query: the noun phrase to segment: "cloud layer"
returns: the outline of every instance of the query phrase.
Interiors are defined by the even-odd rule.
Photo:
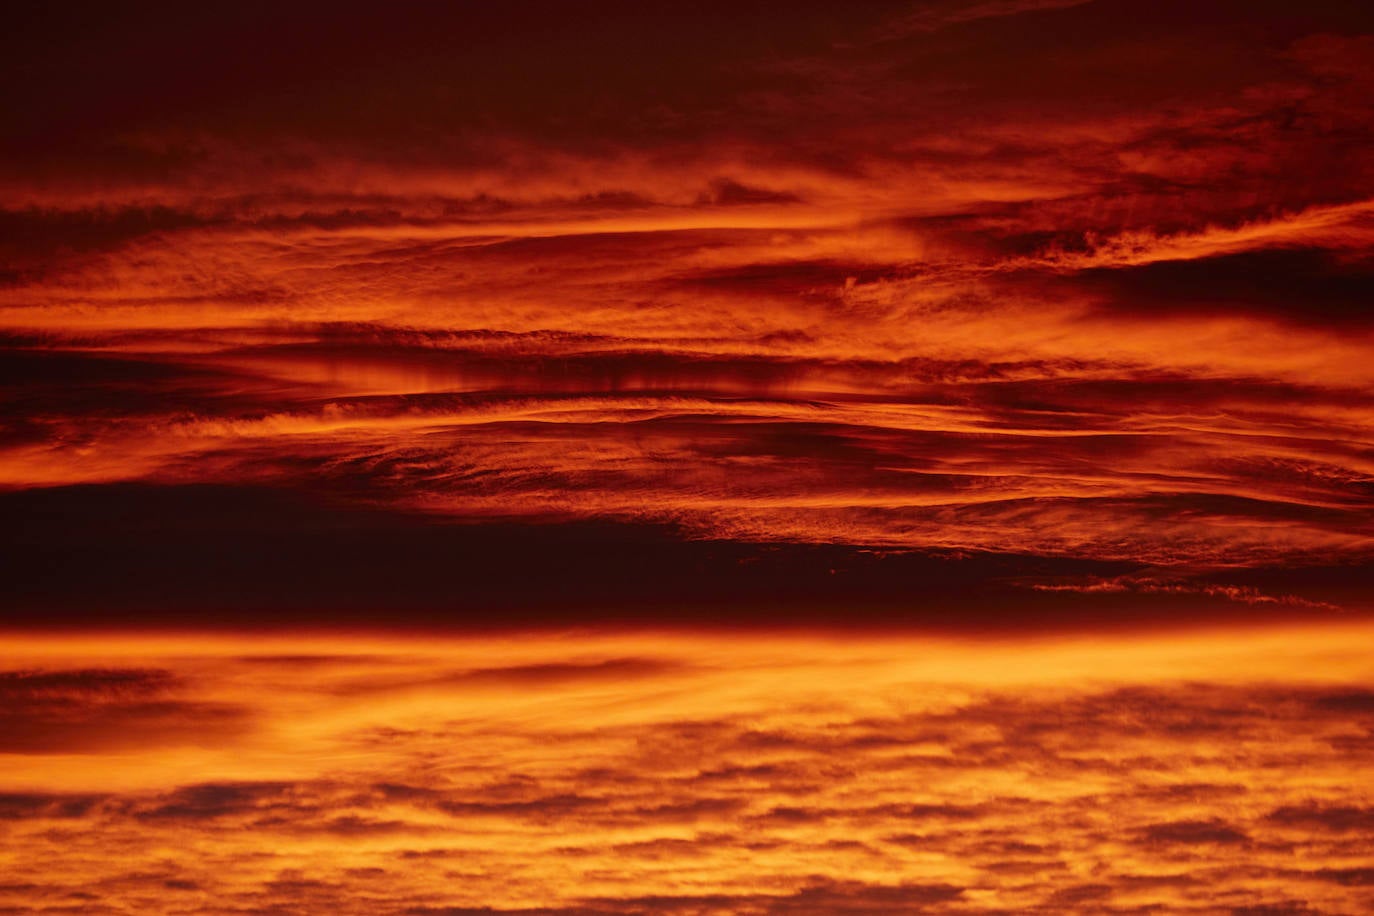
[[[1374,801],[1364,783],[1374,726],[1367,616],[1374,608],[1374,11],[1367,2],[954,0],[654,3],[521,1],[498,4],[128,4],[11,11],[1,41],[0,165],[0,909],[5,912],[626,916],[1043,913],[1349,914],[1373,909]]]
[[[1368,755],[1374,718],[1366,626],[1319,630],[1235,630],[1207,635],[1020,642],[590,634],[462,641],[371,637],[10,639],[6,658],[27,667],[3,673],[10,736],[46,728],[44,744],[8,745],[0,760],[0,821],[6,864],[0,899],[17,914],[67,907],[90,913],[270,910],[285,913],[725,913],[1264,912],[1353,913],[1368,904],[1374,800],[1352,775]]]
[[[1310,588],[1311,573],[1258,585],[1272,569],[1370,568],[1373,175],[1367,165],[1370,14],[1357,4],[1303,13],[1162,4],[1039,3],[801,5],[782,22],[766,4],[711,5],[699,13],[609,3],[594,17],[539,3],[515,13],[429,7],[406,19],[332,10],[302,49],[303,12],[158,10],[137,28],[85,11],[97,49],[37,10],[17,24],[5,66],[42,86],[36,98],[16,101],[4,157],[0,484],[12,491],[81,487],[257,487],[389,513],[416,530],[490,520],[665,527],[690,540],[1032,557],[1017,587],[1075,585],[1038,574],[1033,562],[1127,564],[1117,586],[1136,595],[1248,596],[1277,607],[1350,604],[1349,590]],[[42,574],[20,572],[17,596],[53,593]],[[257,65],[243,72],[235,42],[251,34]],[[25,535],[15,550],[63,551]],[[68,535],[100,523],[74,517]]]

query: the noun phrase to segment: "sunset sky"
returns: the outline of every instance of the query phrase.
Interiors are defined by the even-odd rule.
[[[513,2],[20,4],[0,32],[0,912],[574,916],[955,913],[1360,914],[1374,904],[1374,401],[1374,4],[1331,0],[906,0],[902,2]]]

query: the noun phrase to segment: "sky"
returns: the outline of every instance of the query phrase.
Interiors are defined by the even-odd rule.
[[[1374,642],[1374,15],[1367,2],[984,0],[511,3],[19,4],[0,32],[0,328],[0,789],[0,906],[10,911],[492,914],[1022,912],[1358,913],[1374,905],[1374,812],[1356,763],[1374,733],[1366,661]]]

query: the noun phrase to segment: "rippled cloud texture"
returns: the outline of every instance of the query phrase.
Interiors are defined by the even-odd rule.
[[[836,640],[568,634],[489,640],[147,638],[10,640],[0,684],[6,733],[19,739],[0,759],[1,902],[13,913],[235,912],[401,914],[819,914],[1071,912],[1359,913],[1374,903],[1374,797],[1359,773],[1374,747],[1374,670],[1368,628],[1228,632],[1195,636],[974,643],[905,638]]]
[[[1369,690],[1374,541],[1374,5],[1361,1],[984,0],[329,4],[27,4],[0,34],[0,465],[0,910],[24,913],[785,914],[1156,912],[1353,914],[1374,909]]]

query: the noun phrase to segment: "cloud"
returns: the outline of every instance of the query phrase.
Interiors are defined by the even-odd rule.
[[[1199,844],[1226,844],[1243,843],[1248,840],[1246,834],[1223,822],[1215,820],[1207,821],[1184,821],[1170,822],[1151,825],[1145,829],[1143,836],[1148,843],[1192,845]]]
[[[1338,833],[1368,829],[1374,825],[1374,811],[1358,807],[1344,806],[1325,807],[1318,805],[1288,805],[1274,810],[1266,817],[1272,823],[1297,829],[1323,829]]]
[[[137,139],[148,162],[60,163],[5,215],[29,242],[15,250],[3,361],[17,405],[5,425],[0,478],[9,489],[134,482],[274,487],[393,511],[398,526],[436,519],[649,524],[703,539],[986,554],[1170,567],[1192,597],[1309,610],[1341,603],[1312,593],[1213,581],[1218,566],[1262,571],[1367,560],[1368,461],[1356,444],[1367,431],[1367,345],[1360,333],[1369,193],[1356,170],[1341,189],[1311,187],[1292,200],[1262,196],[1293,158],[1343,154],[1314,90],[1346,94],[1368,77],[1349,41],[1285,25],[1263,42],[1232,38],[1221,22],[1160,8],[1128,36],[1111,28],[1111,3],[872,9],[856,19],[809,7],[774,38],[615,11],[576,32],[594,45],[641,30],[729,53],[690,78],[645,58],[583,73],[582,90],[641,65],[676,88],[711,86],[715,99],[681,97],[653,117],[684,129],[655,144],[639,131],[552,140],[540,98],[474,140],[447,136],[430,161],[319,114],[293,126],[251,105],[222,129],[153,91]],[[472,72],[504,72],[505,58],[436,59],[425,35],[377,23],[380,66],[350,75],[368,99],[406,82],[410,60],[431,60],[435,78],[405,104],[447,126],[429,86],[464,86]],[[1180,64],[1146,88],[1113,81],[1121,98],[1083,98],[1081,87],[1139,58]],[[282,36],[260,77],[320,92]],[[437,34],[506,34],[503,16],[429,14]],[[245,21],[178,13],[165,29],[246,29]],[[324,71],[348,56],[343,27],[320,38]],[[1111,52],[1065,45],[1074,29],[1101,37]],[[545,35],[553,59],[579,59],[585,49]],[[85,59],[52,90],[90,81]],[[1331,10],[1331,29],[1355,28],[1359,15]],[[822,140],[832,134],[851,160],[841,169]],[[815,129],[797,126],[796,106],[816,111]],[[120,601],[147,600],[147,585],[133,583]],[[1219,47],[1200,62],[1194,45],[1206,38]],[[1176,593],[1136,587],[1132,600]],[[1306,125],[1297,147],[1287,122]]]
[[[1319,869],[1305,874],[1319,880],[1332,882],[1344,886],[1365,886],[1374,885],[1374,869],[1366,868],[1343,868],[1339,869]]]
[[[0,793],[0,819],[8,820],[53,818],[58,819],[77,819],[87,816],[106,796],[93,794]]]
[[[358,895],[385,897],[384,909],[600,912],[868,913],[938,909],[968,913],[1091,905],[1107,912],[1190,905],[1204,886],[1223,906],[1281,906],[1298,894],[1318,909],[1338,911],[1364,878],[1356,863],[1369,838],[1368,800],[1341,777],[1360,757],[1339,742],[1359,730],[1359,712],[1329,702],[1352,692],[1367,664],[1354,635],[1230,630],[1213,636],[1024,641],[924,641],[895,636],[822,640],[772,634],[630,636],[582,632],[576,647],[586,664],[569,664],[566,637],[379,640],[336,636],[248,642],[229,636],[136,643],[156,668],[100,668],[75,662],[88,647],[24,682],[26,690],[81,697],[98,708],[110,694],[165,682],[254,708],[255,731],[220,735],[176,775],[162,752],[141,756],[126,745],[87,749],[79,768],[57,756],[48,768],[23,767],[32,788],[0,798],[0,832],[23,841],[8,900],[31,904],[40,886],[54,899],[70,886],[114,907],[151,893],[207,894],[232,906],[335,906],[359,913]],[[337,684],[402,673],[409,692],[338,693]],[[621,673],[619,659],[673,658],[672,676],[645,678],[637,665]],[[89,788],[117,760],[124,787]],[[171,870],[161,852],[170,844],[189,850]],[[523,672],[514,678],[450,677],[472,671]],[[136,644],[114,639],[101,648],[120,657]],[[1311,682],[1312,660],[1323,659],[1325,684]],[[306,647],[328,662],[300,665]]]
[[[178,697],[180,683],[165,669],[84,669],[53,671],[31,670],[0,672],[0,697],[3,701],[0,722],[6,733],[6,751],[19,754],[103,753],[120,748],[191,745],[217,741],[251,727],[250,713],[238,705]]]
[[[511,6],[434,5],[403,15],[314,4],[213,9],[153,2],[132,9],[25,10],[0,35],[0,79],[29,89],[7,101],[0,165],[0,600],[9,626],[100,633],[84,643],[14,631],[0,683],[0,818],[7,872],[0,909],[143,912],[163,908],[339,913],[822,914],[916,912],[1354,912],[1367,881],[1371,799],[1356,778],[1373,740],[1363,617],[1374,578],[1371,325],[1370,6],[1024,0],[769,4],[600,4],[596,14],[540,0]],[[1264,637],[1246,629],[1263,621],[1304,623]]]
[[[549,662],[537,664],[428,673],[421,675],[395,674],[389,673],[363,679],[343,681],[331,689],[341,695],[360,695],[421,690],[448,685],[453,687],[528,689],[542,686],[559,687],[578,684],[623,683],[683,673],[680,663],[665,659],[628,657],[585,662]]]
[[[182,820],[201,820],[260,811],[283,799],[291,787],[284,783],[207,783],[178,789],[152,807],[138,812],[138,818],[149,820],[167,819]]]
[[[1374,691],[1357,689],[1348,691],[1322,694],[1314,699],[1313,706],[1324,713],[1342,715],[1357,715],[1365,713],[1374,713]]]

